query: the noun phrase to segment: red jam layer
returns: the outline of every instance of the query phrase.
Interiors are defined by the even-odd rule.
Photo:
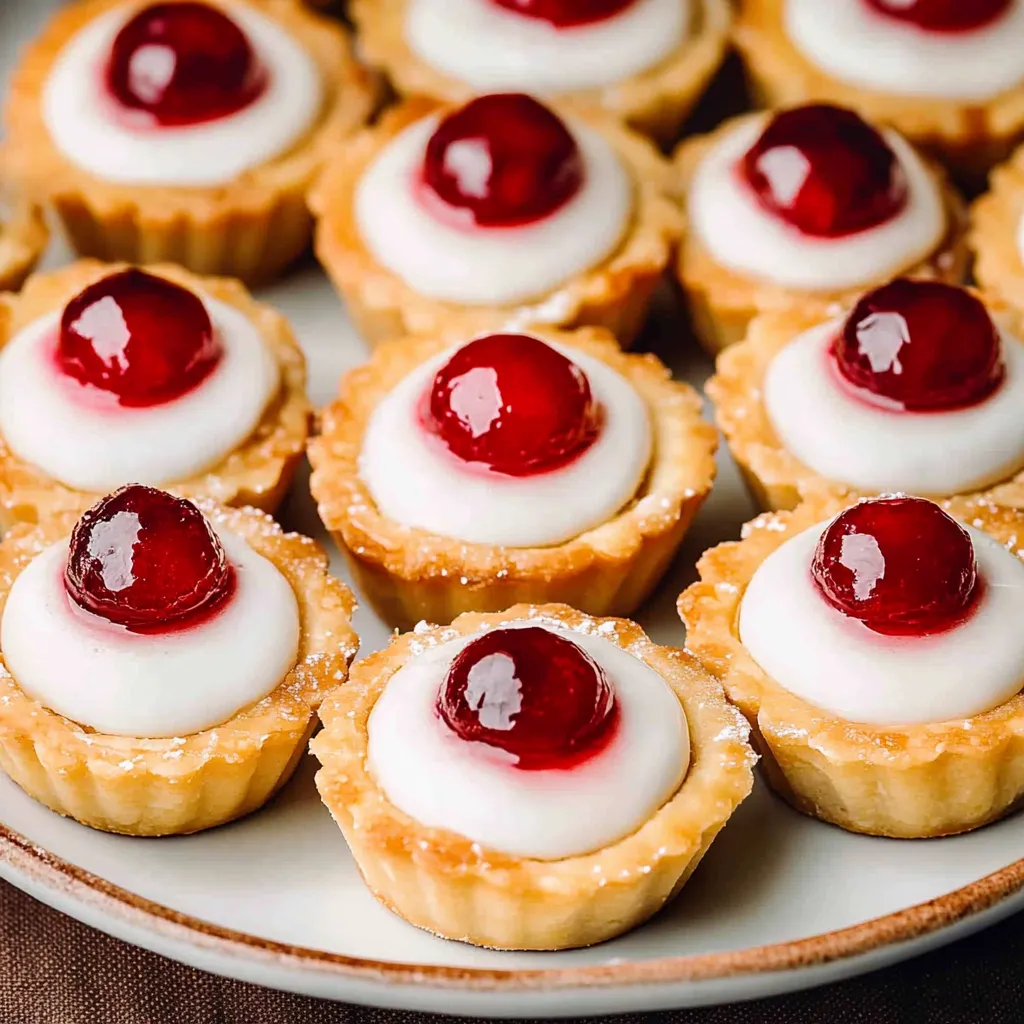
[[[870,398],[880,399],[884,405],[914,412],[942,411],[974,405],[986,399],[1002,381],[1004,374],[999,334],[982,301],[965,289],[935,281],[898,279],[865,295],[855,306],[832,346],[832,355],[841,377]]]
[[[579,366],[543,341],[529,335],[497,334],[481,337],[460,348],[435,375],[421,417],[422,427],[438,437],[455,456],[465,462],[480,464],[495,472],[518,477],[552,471],[580,455],[596,440],[600,429],[600,410],[593,397],[587,377]]]
[[[62,315],[56,357],[59,370],[78,381],[114,395],[121,406],[146,407],[172,401],[199,385],[216,367],[224,353],[204,304],[196,294],[164,278],[133,268],[110,275],[89,286],[67,304]]]
[[[130,485],[101,500],[84,514],[73,530],[64,581],[69,598],[79,607],[136,633],[158,633],[200,624],[221,609],[234,592],[235,574],[221,542],[203,514],[192,503],[159,490],[139,485]]]
[[[558,116],[533,98],[516,92],[480,96],[443,119],[428,142],[422,169],[422,181],[429,195],[440,199],[447,210],[472,225],[490,228],[521,227],[545,218],[566,204],[581,188],[585,171],[576,141]]]
[[[580,646],[548,629],[532,626],[496,629],[472,641],[456,657],[438,695],[437,712],[452,731],[465,741],[484,743],[516,755],[516,767],[528,770],[567,769],[605,749],[618,716],[613,691],[599,666]]]
[[[908,195],[905,177],[896,155],[880,134],[852,111],[822,104],[795,108],[776,114],[754,146],[746,153],[740,165],[740,174],[763,208],[810,237],[839,238],[886,223],[904,209]]]
[[[942,33],[968,32],[988,25],[1002,15],[1010,6],[1012,0],[865,0],[871,8],[889,17],[925,30]]]
[[[890,635],[928,635],[951,628],[967,616],[979,591],[977,565],[972,541],[966,530],[933,502],[909,496],[866,500],[842,512],[827,528],[817,544],[811,571],[820,593],[833,607],[879,633]]]
[[[238,113],[259,98],[267,87],[268,77],[243,30],[219,8],[194,0],[154,4],[142,8],[127,23],[115,38],[106,68],[106,86],[119,107],[147,115],[155,124],[165,127],[180,127],[204,123]]]
[[[491,0],[499,6],[524,16],[546,21],[556,28],[570,28],[589,24],[603,20],[620,13],[634,4],[637,0]]]

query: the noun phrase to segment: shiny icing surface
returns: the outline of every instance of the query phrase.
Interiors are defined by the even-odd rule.
[[[637,0],[618,13],[596,22],[560,29],[543,20],[519,15],[487,0],[409,0],[405,29],[408,45],[419,58],[445,75],[468,83],[478,92],[510,89],[549,94],[607,86],[647,70],[666,58],[687,40],[696,0]]]
[[[514,757],[497,747],[463,741],[438,716],[433,705],[453,659],[474,637],[466,637],[423,650],[392,676],[369,718],[369,768],[391,802],[424,825],[448,829],[493,850],[517,856],[552,860],[583,854],[614,843],[639,827],[676,791],[684,779],[690,756],[687,722],[678,698],[653,669],[600,635],[564,634],[594,659],[613,688],[620,716],[613,738],[597,755],[569,769],[524,771],[514,766]]]
[[[883,279],[918,263],[936,249],[946,230],[946,217],[938,188],[920,158],[901,136],[889,129],[882,134],[897,155],[906,179],[907,199],[899,213],[877,226],[837,238],[813,237],[803,233],[763,208],[736,168],[746,152],[756,143],[766,123],[762,117],[739,124],[705,155],[695,173],[686,202],[690,229],[715,261],[728,269],[784,287],[812,291],[829,291],[855,287]]]
[[[208,297],[203,298],[224,351],[216,366],[196,387],[170,402],[135,408],[120,406],[112,395],[84,385],[59,370],[55,357],[61,313],[57,312],[26,325],[0,351],[0,433],[12,453],[68,486],[85,491],[106,492],[128,482],[157,485],[186,479],[216,464],[251,435],[280,386],[280,367],[256,328],[236,308]]]
[[[276,688],[294,664],[299,642],[299,611],[291,587],[276,567],[234,533],[218,531],[236,575],[236,590],[220,611],[192,628],[153,634],[136,634],[76,607],[69,599],[62,579],[69,548],[65,540],[46,549],[23,570],[12,586],[0,623],[0,645],[7,670],[27,695],[76,723],[105,733],[135,737],[181,737],[219,725]]]
[[[982,589],[972,613],[963,622],[944,632],[925,636],[884,636],[827,604],[815,585],[809,568],[815,548],[827,524],[819,524],[789,539],[762,563],[747,586],[740,609],[739,636],[752,657],[776,684],[827,712],[852,722],[894,726],[940,722],[978,715],[1010,699],[1024,684],[1024,648],[1018,628],[1024,614],[1024,564],[989,535],[970,527]]]
[[[418,420],[420,403],[433,378],[454,352],[450,350],[411,371],[379,404],[366,428],[360,460],[360,473],[381,513],[400,523],[470,543],[525,547],[557,545],[609,520],[633,498],[647,470],[653,442],[650,418],[643,400],[626,379],[594,357],[554,345],[583,370],[604,416],[600,433],[585,451],[560,468],[530,476],[506,476],[456,458],[440,441],[423,430]]]
[[[569,125],[581,152],[586,177],[574,196],[551,215],[521,227],[488,229],[462,226],[442,217],[422,200],[415,185],[429,139],[439,124],[436,116],[413,123],[389,143],[364,173],[355,193],[355,215],[361,238],[375,259],[420,294],[441,300],[469,305],[505,305],[532,300],[552,291],[573,276],[601,262],[619,243],[627,227],[633,202],[633,183],[617,154],[600,135],[576,121]]]
[[[245,4],[228,5],[230,15],[244,31],[267,73],[267,85],[259,96],[237,113],[203,123],[171,127],[153,126],[145,114],[120,107],[106,91],[103,68],[116,36],[132,12],[130,5],[119,6],[91,21],[69,41],[54,64],[42,94],[42,115],[55,145],[73,163],[99,179],[129,185],[204,187],[223,185],[286,151],[309,130],[321,110],[324,86],[314,61],[300,44],[272,20]]]
[[[763,380],[764,410],[781,445],[812,471],[869,493],[896,491],[937,496],[973,490],[1009,477],[1024,464],[1024,344],[1003,332],[1004,381],[988,398],[975,405],[939,412],[915,413],[881,407],[859,395],[839,377],[828,351],[842,320],[821,324],[799,335],[774,357]]]

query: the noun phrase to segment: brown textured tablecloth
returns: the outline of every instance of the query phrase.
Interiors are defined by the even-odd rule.
[[[357,1021],[369,1024],[403,1024],[442,1019],[408,1012],[365,1009],[284,994],[209,975],[128,945],[90,929],[30,899],[6,883],[0,882],[0,1021],[11,1024],[338,1024]],[[614,1022],[674,1022],[678,1024],[903,1024],[1021,1024],[1024,1020],[1024,917],[1023,913],[980,934],[920,958],[859,979],[798,994],[730,1007],[604,1018]]]

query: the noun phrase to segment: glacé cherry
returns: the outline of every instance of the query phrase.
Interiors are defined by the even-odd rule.
[[[968,290],[938,281],[898,279],[863,296],[851,312],[831,349],[841,377],[856,387],[882,400],[883,404],[918,412],[946,410],[976,404],[989,396],[1001,381],[1004,373],[999,334],[983,303]]]
[[[512,476],[523,476],[557,469],[590,446],[600,431],[600,411],[592,395],[588,379],[580,367],[544,341],[525,334],[494,334],[475,339],[459,349],[434,377],[422,419],[424,427],[441,438],[450,451],[464,462],[481,463],[493,471]]]
[[[558,116],[538,101],[524,94],[502,93],[478,97],[442,119],[427,145],[421,176],[427,190],[442,201],[447,210],[477,226],[492,228],[521,226],[542,219],[560,208],[578,192],[583,180],[583,164],[576,141]]]
[[[897,215],[907,202],[907,187],[904,173],[893,150],[878,132],[851,110],[824,104],[796,107],[776,114],[741,163],[741,174],[763,208],[809,236],[830,238],[844,236],[882,224]]]
[[[166,279],[132,267],[104,278],[87,287],[67,304],[62,315],[57,353],[58,367],[77,381],[113,394],[121,405],[132,407],[150,406],[172,400],[196,387],[217,365],[222,355],[222,346],[215,333],[206,307],[196,294]]]
[[[122,108],[147,114],[158,126],[177,127],[198,124],[235,114],[255,101],[265,90],[268,78],[243,30],[220,8],[195,0],[153,3],[137,12],[117,34],[107,63],[106,80],[109,93]]]
[[[202,619],[219,609],[233,592],[235,575],[221,542],[203,514],[192,503],[151,487],[130,485],[105,498],[84,513],[73,530],[64,580],[68,596],[80,607],[134,632],[148,633],[177,628]]]
[[[565,768],[597,752],[608,738],[616,716],[614,694],[600,667],[579,645],[540,626],[496,629],[472,641],[457,655],[438,694],[437,711],[444,722],[462,739],[501,748],[516,756],[518,768],[530,770]]]
[[[637,0],[494,0],[499,6],[525,16],[545,21],[557,28],[569,28],[592,23],[614,16],[632,5]]]
[[[865,0],[873,9],[885,15],[913,25],[921,29],[937,32],[963,32],[978,29],[990,23],[1006,11],[1013,0]]]
[[[968,532],[936,504],[921,498],[896,496],[863,501],[839,514],[820,537],[812,562],[812,575],[822,595],[835,608],[877,632],[890,635],[923,635],[944,630],[964,619],[977,591],[978,572],[973,545]]]

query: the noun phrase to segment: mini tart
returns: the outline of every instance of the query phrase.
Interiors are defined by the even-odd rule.
[[[401,524],[381,514],[359,472],[359,458],[366,427],[377,404],[408,372],[449,347],[451,340],[407,338],[380,346],[369,362],[343,377],[339,398],[323,410],[320,436],[311,441],[308,452],[313,468],[311,487],[322,521],[348,556],[361,592],[389,624],[410,627],[418,621],[448,622],[465,611],[496,611],[518,601],[571,603],[593,614],[628,614],[638,607],[660,579],[709,490],[715,474],[716,432],[700,418],[701,400],[692,387],[672,381],[668,370],[653,356],[623,354],[606,331],[585,329],[570,333],[531,330],[538,337],[576,349],[604,362],[631,383],[651,411],[655,448],[650,469],[633,500],[611,520],[566,542],[547,547],[520,548],[468,543]]]
[[[341,147],[312,192],[310,201],[317,218],[316,253],[346,303],[348,312],[363,336],[371,344],[410,333],[423,335],[461,329],[465,335],[514,325],[517,329],[535,324],[568,327],[591,325],[605,327],[627,346],[639,332],[646,320],[653,293],[667,266],[681,227],[678,212],[668,198],[669,176],[665,162],[650,143],[597,112],[587,113],[583,123],[600,132],[621,158],[637,183],[632,221],[619,245],[606,260],[568,280],[556,290],[528,304],[502,307],[464,306],[420,295],[395,274],[379,264],[364,244],[355,222],[353,196],[361,176],[386,145],[406,127],[441,108],[435,101],[413,98],[386,112],[379,122]]]
[[[1019,238],[1021,219],[1024,214],[1024,147],[1020,147],[1006,163],[994,169],[989,180],[989,190],[974,202],[971,208],[970,244],[975,256],[974,273],[979,285],[1013,306],[1024,308],[1021,290],[1024,285],[1024,269]]]
[[[319,713],[325,726],[310,748],[323,765],[315,778],[322,798],[341,828],[367,884],[378,900],[412,924],[440,935],[488,947],[515,949],[557,949],[595,944],[633,928],[659,910],[684,884],[725,822],[751,790],[753,757],[745,724],[701,666],[682,650],[654,645],[637,625],[622,619],[592,619],[563,605],[518,605],[501,614],[462,614],[448,627],[421,628],[393,639],[388,647],[354,665],[351,681],[327,697]],[[677,792],[638,831],[594,853],[552,861],[522,858],[493,851],[445,829],[427,828],[391,804],[368,769],[368,718],[391,676],[423,647],[531,617],[579,632],[597,632],[653,668],[678,696],[688,721],[691,750],[689,770]]]
[[[847,508],[851,499],[817,493],[794,511],[762,515],[744,526],[742,541],[725,543],[707,551],[697,564],[701,579],[681,594],[677,608],[687,627],[687,646],[722,683],[730,700],[744,713],[752,728],[752,740],[770,786],[797,810],[856,832],[895,837],[945,836],[979,827],[1006,814],[1024,792],[1024,695],[1019,694],[993,709],[966,719],[929,724],[888,727],[849,722],[822,710],[783,689],[755,663],[738,637],[738,611],[747,586],[761,562],[791,537]],[[951,515],[991,535],[1014,551],[1024,523],[1020,513],[973,498],[956,498],[943,505]]]
[[[601,109],[617,119],[665,144],[671,142],[717,71],[727,51],[732,14],[726,0],[701,0],[693,5],[696,23],[684,44],[667,59],[641,73],[599,89],[560,94],[556,98],[561,104]],[[408,0],[354,0],[349,9],[360,33],[361,51],[369,63],[384,70],[400,95],[421,95],[445,102],[463,102],[475,95],[472,87],[429,66],[407,45],[404,29]]]
[[[762,386],[771,361],[797,336],[836,315],[838,310],[793,308],[763,314],[752,320],[745,340],[718,355],[715,373],[704,388],[714,407],[716,422],[755,500],[761,508],[772,510],[793,510],[810,494],[846,495],[848,503],[856,494],[865,494],[840,481],[826,479],[802,463],[778,439],[764,405]],[[1024,508],[1024,470],[1006,481],[984,491],[981,496],[1002,504]],[[1019,318],[1002,303],[986,296],[985,303],[1000,322],[1008,320],[1016,328]]]
[[[365,122],[376,101],[371,77],[352,57],[347,32],[340,24],[318,15],[292,0],[235,0],[272,19],[304,45],[317,64],[325,82],[325,105],[312,130],[287,152],[248,171],[228,185],[215,187],[131,186],[103,180],[74,165],[56,147],[43,120],[40,99],[46,81],[63,47],[86,25],[126,0],[79,0],[57,13],[36,41],[28,47],[12,77],[5,115],[11,153],[10,168],[19,187],[28,195],[55,209],[74,248],[85,256],[146,264],[176,262],[198,273],[232,276],[251,283],[274,278],[309,246],[313,224],[304,196],[333,145]]]
[[[890,124],[912,141],[934,152],[966,178],[976,180],[983,177],[990,167],[1008,155],[1024,130],[1024,86],[1012,89],[983,102],[967,103],[948,99],[915,97],[870,90],[832,77],[807,59],[789,39],[783,28],[783,0],[739,0],[734,29],[734,41],[744,61],[755,95],[761,104],[771,107],[789,106],[812,101],[825,101],[854,109],[871,121]]]
[[[759,313],[791,306],[823,309],[834,303],[851,303],[865,290],[888,279],[886,274],[857,288],[839,292],[797,291],[746,275],[723,266],[707,251],[693,232],[684,232],[676,263],[676,273],[686,296],[693,330],[703,347],[713,354],[743,339],[751,320]],[[947,220],[947,231],[933,253],[922,263],[904,269],[903,273],[919,277],[931,277],[958,284],[965,280],[970,256],[966,241],[967,218],[964,203],[939,164],[929,160],[928,166],[936,187],[940,191]],[[685,140],[674,153],[675,188],[681,200],[686,196],[695,173],[703,158],[737,127],[763,116],[755,113],[729,120],[711,133]]]
[[[253,509],[230,510],[202,501],[199,506],[211,521],[240,535],[284,575],[298,600],[301,629],[297,664],[271,693],[218,726],[191,735],[158,740],[101,734],[67,719],[27,696],[0,661],[0,767],[32,797],[57,812],[100,830],[143,836],[188,833],[216,826],[256,810],[286,783],[301,758],[316,721],[314,713],[329,690],[343,682],[358,644],[350,622],[355,601],[346,587],[328,575],[327,555],[309,538],[283,532],[269,517]],[[69,534],[78,515],[62,511],[38,526],[18,525],[0,542],[0,612],[15,578],[39,552]]]
[[[280,365],[281,381],[278,397],[268,406],[258,427],[243,444],[201,475],[169,484],[168,489],[188,499],[208,498],[229,506],[251,506],[273,513],[285,496],[305,446],[313,413],[305,393],[306,361],[285,318],[271,308],[255,301],[241,284],[230,279],[202,278],[171,265],[156,265],[149,271],[199,293],[204,293],[241,311],[257,328]],[[19,522],[36,523],[66,512],[86,509],[103,495],[71,489],[15,455],[0,436],[0,526],[6,529]],[[32,275],[19,295],[0,296],[0,348],[30,322],[59,309],[88,285],[124,267],[83,259],[60,270]]]

